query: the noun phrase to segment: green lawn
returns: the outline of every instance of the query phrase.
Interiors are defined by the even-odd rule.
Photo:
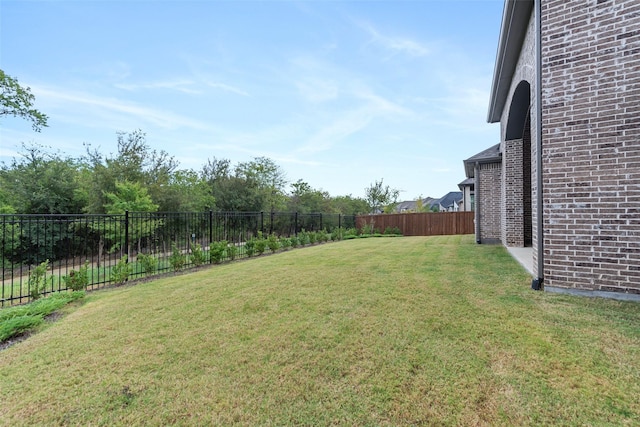
[[[91,293],[65,316],[32,337],[0,353],[0,425],[349,425],[637,425],[640,403],[640,304],[531,292],[530,278],[500,246],[476,245],[471,236],[360,239],[316,246],[124,287]]]

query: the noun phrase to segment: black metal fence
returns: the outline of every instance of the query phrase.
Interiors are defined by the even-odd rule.
[[[266,236],[272,234],[284,237],[294,236],[303,230],[316,231],[355,227],[355,216],[350,215],[315,213],[305,214],[285,212],[210,212],[150,213],[128,212],[122,215],[0,215],[0,259],[2,275],[0,294],[0,306],[30,301],[33,288],[32,274],[41,263],[47,262],[42,295],[67,289],[67,279],[84,266],[88,277],[88,289],[96,289],[112,283],[112,270],[123,258],[128,263],[132,279],[149,274],[137,259],[140,254],[151,255],[158,261],[154,271],[159,273],[174,270],[170,257],[175,252],[186,255],[184,268],[194,267],[200,264],[190,255],[195,249],[202,251],[206,263],[213,262],[209,252],[214,242],[227,241],[235,250],[224,252],[223,260],[230,257],[243,258],[248,256],[244,244],[261,233]]]

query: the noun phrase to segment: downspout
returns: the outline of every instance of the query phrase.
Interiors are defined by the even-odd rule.
[[[532,289],[537,290],[544,290],[544,243],[543,220],[543,189],[542,144],[542,44],[541,30],[542,19],[541,0],[535,0],[535,17],[536,49],[536,100],[537,120],[536,127],[537,139],[536,143],[537,179],[537,273],[538,277],[532,281]]]
[[[479,162],[476,162],[474,168],[474,199],[475,218],[476,222],[475,226],[476,236],[476,243],[481,244],[481,234],[480,230],[481,224],[480,193],[479,166]]]

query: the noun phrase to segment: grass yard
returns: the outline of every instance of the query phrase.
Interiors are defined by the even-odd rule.
[[[640,304],[531,292],[530,278],[501,246],[475,245],[472,235],[349,240],[223,265],[192,273],[89,294],[83,303],[34,336],[0,353],[0,425],[345,425],[354,426],[443,425],[637,425],[640,414]]]

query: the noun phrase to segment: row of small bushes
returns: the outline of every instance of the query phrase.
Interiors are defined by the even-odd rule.
[[[358,229],[354,228],[350,228],[345,231],[344,235],[344,239],[364,238],[369,237],[389,237],[402,236],[401,230],[397,227],[386,227],[383,233],[379,231],[381,230],[374,228],[372,224],[365,224],[362,228]]]
[[[28,283],[29,290],[32,300],[38,300],[43,294],[46,288],[47,282],[47,273],[49,266],[49,260],[47,259],[34,268],[29,274]],[[89,283],[89,261],[86,261],[84,265],[77,270],[71,270],[68,275],[67,275],[62,278],[65,283],[67,289],[74,291],[84,291]],[[53,276],[49,276],[49,280],[53,280]]]
[[[322,243],[335,240],[341,240],[342,236],[341,230],[336,229],[333,233],[329,233],[325,230],[307,232],[303,230],[296,235],[287,237],[271,234],[266,237],[259,231],[258,235],[245,243],[245,252],[248,257],[256,255],[262,255],[267,249],[274,253],[279,250],[286,250],[299,247],[317,243]]]
[[[296,235],[287,237],[270,234],[266,236],[260,231],[253,237],[240,246],[225,240],[210,243],[208,254],[200,244],[191,244],[189,253],[184,252],[174,245],[168,260],[171,267],[176,272],[181,270],[187,265],[193,265],[197,267],[207,263],[218,264],[225,260],[233,261],[237,258],[241,248],[246,257],[260,256],[268,250],[274,253],[279,250],[283,250],[332,241],[364,237],[387,236],[401,236],[400,229],[388,227],[382,234],[376,229],[365,227],[361,229],[351,228],[347,229],[337,228],[330,232],[325,230],[311,231],[302,230]],[[124,283],[132,273],[131,266],[126,261],[126,254],[111,271],[111,282],[118,284]],[[158,267],[158,258],[150,254],[137,254],[137,260],[146,276],[156,274]]]
[[[258,231],[257,235],[240,246],[225,240],[210,243],[209,252],[204,250],[200,244],[195,243],[190,245],[189,254],[174,245],[168,260],[173,271],[181,271],[186,265],[200,266],[207,263],[217,264],[226,259],[231,261],[235,260],[241,247],[246,257],[261,256],[267,249],[274,253],[279,250],[285,250],[313,244],[346,239],[386,236],[401,236],[400,229],[387,227],[382,234],[370,224],[365,224],[361,229],[351,228],[336,228],[331,233],[325,230],[313,231],[302,230],[296,235],[287,237],[271,234],[265,237],[262,232]],[[46,275],[49,265],[48,259],[36,267],[29,275],[29,284],[30,294],[33,300],[37,300],[45,290],[46,284]],[[85,290],[89,283],[89,261],[77,270],[71,270],[63,279],[67,289],[74,291]],[[110,271],[110,281],[116,285],[125,283],[133,272],[133,266],[128,262],[126,253]],[[146,275],[153,275],[158,271],[159,258],[151,254],[139,253],[136,258],[143,271]]]
[[[258,231],[257,235],[240,245],[224,240],[210,243],[208,252],[204,250],[200,244],[191,244],[188,253],[173,245],[168,261],[173,271],[177,272],[189,265],[197,267],[207,263],[218,264],[225,260],[235,260],[238,256],[241,248],[245,256],[250,257],[262,255],[267,249],[274,253],[281,249],[286,249],[333,240],[341,240],[344,235],[344,229],[337,229],[330,233],[325,230],[307,232],[303,230],[296,236],[285,237],[272,234],[265,237],[262,232]],[[133,272],[132,267],[127,261],[127,257],[125,254],[111,270],[110,281],[116,285],[124,283]],[[146,275],[152,275],[157,272],[159,263],[158,257],[151,254],[139,253],[136,258],[138,263]]]

